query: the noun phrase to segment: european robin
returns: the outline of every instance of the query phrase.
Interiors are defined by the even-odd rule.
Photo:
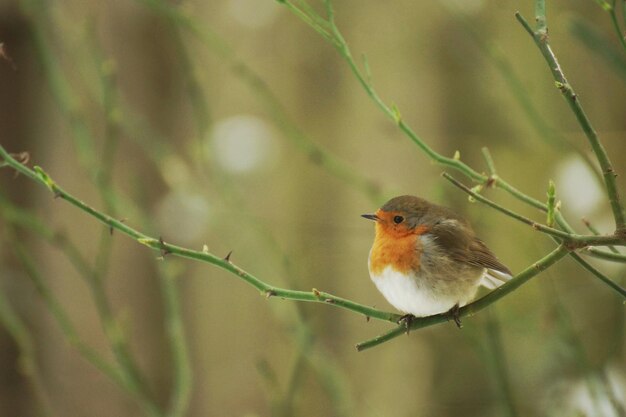
[[[420,317],[449,312],[460,328],[458,309],[473,299],[480,285],[493,289],[511,278],[511,272],[476,235],[467,221],[448,208],[431,203],[421,198],[405,195],[391,199],[373,214],[366,214],[361,216],[375,221],[375,239],[368,258],[368,266],[371,279],[390,304],[405,314],[404,319],[408,322],[413,316]]]

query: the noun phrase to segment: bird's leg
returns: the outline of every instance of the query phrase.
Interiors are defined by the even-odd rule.
[[[452,318],[459,329],[462,328],[462,324],[459,316],[460,310],[459,304],[457,302],[446,314],[450,317],[448,318]]]
[[[415,316],[411,314],[405,314],[398,320],[398,324],[402,324],[406,327],[406,331],[407,336],[409,333],[412,321],[415,319]]]

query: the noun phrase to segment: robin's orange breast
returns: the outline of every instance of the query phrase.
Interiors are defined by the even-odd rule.
[[[395,271],[402,273],[408,273],[412,270],[416,272],[419,270],[420,263],[421,245],[418,234],[413,233],[400,237],[378,232],[370,253],[370,272],[376,275],[380,274],[387,266],[391,266]]]

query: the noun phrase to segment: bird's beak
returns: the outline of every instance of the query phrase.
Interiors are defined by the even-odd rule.
[[[381,219],[375,214],[364,214],[360,216],[362,217],[370,220],[377,221]]]

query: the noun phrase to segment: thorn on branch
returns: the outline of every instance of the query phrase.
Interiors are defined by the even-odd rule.
[[[604,171],[604,175],[612,175],[613,177],[617,177],[617,174],[612,167],[613,166],[610,166]]]
[[[26,165],[29,161],[30,160],[30,156],[29,152],[25,151],[18,153],[9,153],[9,155],[22,165]],[[14,178],[17,178],[19,175],[19,171],[15,170],[15,173]]]
[[[312,293],[313,293],[315,297],[320,298],[321,295],[319,290],[318,290],[314,288],[312,289]]]
[[[265,297],[268,299],[274,296],[276,296],[276,292],[273,290],[266,290],[265,293]]]
[[[227,255],[223,258],[225,262],[232,263],[230,259],[233,252],[233,250],[232,250],[230,251],[229,251]]]
[[[367,323],[368,322],[369,323],[371,319],[370,316],[366,315],[365,318]]]
[[[171,250],[168,249],[162,237],[160,235],[159,239],[159,243],[161,247],[160,251],[161,255],[161,259],[165,259],[165,255],[166,256],[171,253]]]
[[[334,304],[335,302],[336,301],[330,298],[327,298],[325,299],[324,300],[325,303]]]
[[[114,227],[111,225],[109,225],[109,232],[111,236],[113,235],[114,231]],[[128,218],[123,218],[119,219],[120,224],[121,223],[124,223],[127,219]]]

